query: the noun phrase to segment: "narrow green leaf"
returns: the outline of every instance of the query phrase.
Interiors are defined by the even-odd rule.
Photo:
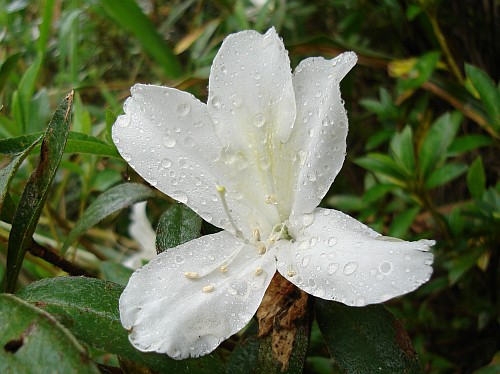
[[[420,209],[419,205],[414,207],[406,210],[401,213],[394,218],[389,229],[389,235],[394,237],[401,238],[407,238],[407,233],[410,227],[418,213]]]
[[[287,370],[282,371],[282,365],[273,357],[272,348],[272,337],[269,335],[263,338],[257,336],[258,330],[258,323],[254,320],[251,321],[250,326],[246,329],[241,342],[233,351],[228,361],[226,373],[235,374],[257,374],[264,373],[269,374],[290,373],[303,373],[309,337],[309,333],[310,329],[305,318],[297,324],[297,333],[293,345],[292,352]]]
[[[84,349],[76,340],[71,333],[46,312],[12,295],[0,294],[0,347],[0,373],[89,373],[96,374],[100,373]]]
[[[160,35],[151,21],[142,11],[134,0],[123,0],[119,1],[109,0],[100,0],[96,2],[101,6],[94,8],[97,12],[101,13],[101,9],[104,10],[105,15],[112,19],[118,25],[134,35],[139,41],[145,52],[154,58],[159,65],[163,67],[166,76],[173,78],[179,77],[182,73],[181,66],[179,62],[161,35]]]
[[[393,185],[389,184],[375,184],[374,186],[367,190],[365,192],[362,197],[362,200],[364,204],[370,204],[378,200],[384,196],[389,192],[397,188]]]
[[[421,373],[417,355],[403,326],[383,305],[372,305],[360,308],[356,307],[349,307],[340,303],[315,298],[317,320],[331,355],[345,374],[357,373],[412,374]]]
[[[50,35],[53,15],[54,6],[55,0],[46,0],[43,7],[43,16],[42,21],[39,27],[39,33],[40,31],[39,37],[37,43],[37,49],[40,54],[45,54],[47,50],[47,43]]]
[[[166,354],[146,353],[138,351],[129,343],[127,331],[121,326],[119,314],[118,301],[124,287],[117,284],[97,279],[78,277],[59,277],[45,279],[31,284],[18,292],[18,296],[52,314],[81,341],[88,345],[105,352],[113,353],[162,373],[219,373],[223,371],[220,361],[214,356],[208,355],[198,359],[176,360],[169,358]]]
[[[468,78],[471,80],[481,99],[493,125],[497,130],[500,129],[500,94],[497,90],[495,85],[489,76],[485,72],[478,68],[468,64],[465,64],[465,70]]]
[[[13,219],[11,232],[9,238],[7,261],[7,291],[13,293],[16,283],[26,251],[32,242],[32,237],[51,185],[63,154],[68,134],[71,115],[71,107],[73,99],[72,91],[60,104],[48,126],[43,138],[39,163],[27,182]]]
[[[482,160],[480,156],[478,156],[471,165],[468,170],[467,175],[467,186],[470,193],[472,197],[476,199],[480,199],[484,192],[486,188],[486,180],[484,166]]]
[[[447,183],[463,174],[467,170],[467,166],[463,164],[458,164],[455,163],[451,164],[446,164],[436,170],[429,176],[424,185],[426,189],[429,189],[437,187]]]
[[[67,144],[64,150],[65,153],[75,153],[92,154],[98,156],[119,158],[121,157],[116,149],[116,147],[92,136],[72,131],[70,131],[68,135]],[[25,135],[17,137],[0,140],[0,154],[14,154],[22,152],[30,144],[42,134],[40,133],[34,133],[36,134]],[[32,152],[36,152],[40,148],[35,148]]]
[[[449,154],[459,154],[472,151],[481,147],[490,146],[495,144],[494,140],[490,137],[482,135],[466,135],[461,137],[455,138],[451,145],[449,146],[448,151]]]
[[[390,146],[393,155],[395,160],[405,171],[409,175],[413,175],[415,172],[415,158],[414,154],[413,141],[412,130],[410,126],[406,126],[402,132],[394,135],[391,141]]]
[[[16,53],[7,57],[0,66],[0,94],[2,93],[5,86],[11,73],[13,72],[16,67],[18,61],[21,56],[21,53]]]
[[[116,186],[101,194],[85,211],[69,234],[61,249],[63,254],[76,239],[90,228],[95,225],[103,219],[119,210],[127,207],[137,202],[146,200],[156,196],[154,191],[150,187],[135,183],[126,183]]]
[[[1,211],[5,199],[8,193],[10,184],[18,169],[27,156],[29,155],[31,151],[41,139],[41,136],[37,139],[22,152],[14,157],[11,161],[7,166],[0,170],[0,211]]]
[[[397,84],[398,92],[402,93],[402,92],[415,89],[419,87],[429,79],[437,66],[440,56],[440,52],[428,52],[417,59],[411,71],[407,74],[407,78],[398,80]]]
[[[355,163],[364,168],[374,173],[378,173],[383,175],[387,177],[390,181],[397,185],[401,186],[405,186],[407,182],[409,176],[407,174],[393,159],[386,155],[377,153],[368,153],[367,156],[356,159]]]
[[[447,149],[453,141],[458,130],[462,117],[457,111],[452,114],[446,113],[440,117],[434,122],[426,135],[421,147],[419,154],[419,162],[420,174],[425,181],[428,177],[439,164],[445,158]]]
[[[166,211],[162,215],[158,224],[157,229],[156,244],[157,252],[160,253],[170,248],[177,246],[200,236],[202,219],[188,207],[182,204],[174,204]]]

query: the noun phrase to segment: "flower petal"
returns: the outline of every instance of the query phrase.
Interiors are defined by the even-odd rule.
[[[296,242],[282,241],[277,242],[278,250],[278,271],[291,282],[308,293],[321,298],[338,301],[348,305],[361,306],[374,303],[379,303],[389,299],[413,291],[431,277],[433,256],[428,250],[435,242],[430,240],[420,240],[413,243],[382,236],[358,221],[336,210],[318,208],[311,213],[298,217],[290,223],[289,232]]]
[[[288,145],[298,156],[299,160],[296,183],[296,190],[292,210],[296,213],[308,213],[317,207],[331,185],[342,166],[345,157],[348,126],[348,121],[341,97],[339,85],[341,80],[357,62],[357,56],[352,52],[346,52],[331,60],[326,60],[322,58],[310,58],[302,61],[294,71],[293,82],[296,97],[297,109],[296,121]]]
[[[139,268],[142,264],[142,260],[150,260],[157,255],[156,248],[156,233],[153,229],[149,220],[146,214],[146,208],[147,202],[144,201],[133,205],[130,217],[131,223],[128,230],[130,235],[136,242],[140,244],[141,249],[126,259],[123,263],[126,267],[133,269]]]
[[[271,133],[278,141],[286,141],[291,131],[295,117],[295,99],[292,84],[292,79],[288,54],[274,28],[271,28],[265,35],[249,30],[229,35],[224,41],[214,60],[210,74],[208,108],[216,126],[217,132],[223,144],[229,144],[236,150],[247,150],[249,145],[258,146],[261,140],[265,140]]]
[[[150,184],[171,197],[187,205],[204,219],[216,226],[234,232],[216,187],[221,184],[227,191],[226,200],[238,228],[249,238],[254,228],[266,231],[262,226],[271,226],[275,223],[266,222],[266,217],[272,217],[273,212],[258,211],[259,206],[253,205],[252,197],[258,190],[255,185],[242,182],[239,177],[242,173],[235,164],[228,168],[227,162],[228,154],[224,151],[216,134],[206,106],[189,93],[165,87],[137,84],[131,90],[132,95],[124,104],[125,115],[119,116],[113,128],[113,140],[123,158]],[[261,206],[265,205],[263,196]]]
[[[276,263],[273,250],[261,257],[257,253],[257,249],[240,241],[229,233],[223,232],[199,238],[164,252],[133,274],[120,299],[120,315],[123,326],[130,331],[129,339],[135,347],[142,351],[153,351],[165,353],[176,359],[199,356],[211,352],[224,340],[244,327],[255,313],[272,278],[276,269]]]

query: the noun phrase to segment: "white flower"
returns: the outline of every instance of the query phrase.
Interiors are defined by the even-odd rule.
[[[129,234],[139,244],[141,249],[124,260],[123,265],[131,269],[136,269],[142,266],[144,260],[150,260],[156,256],[156,235],[146,214],[146,202],[141,202],[133,205],[130,217],[131,223],[129,227]]]
[[[176,359],[199,356],[211,352],[224,340],[244,327],[254,315],[276,270],[295,285],[314,296],[357,306],[380,302],[411,291],[429,279],[433,256],[428,251],[433,241],[406,242],[386,238],[341,212],[317,207],[342,166],[346,151],[347,116],[340,96],[339,83],[358,60],[352,51],[332,59],[310,58],[302,61],[292,75],[287,51],[273,28],[263,35],[251,30],[227,36],[211,67],[208,104],[204,104],[188,93],[165,87],[136,84],[113,129],[114,141],[124,159],[152,185],[191,208],[207,221],[224,230],[216,234],[205,236],[168,250],[134,273],[120,299],[121,320],[134,346],[143,351],[164,352]]]

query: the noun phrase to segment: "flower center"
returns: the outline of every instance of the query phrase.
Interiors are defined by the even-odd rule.
[[[226,188],[223,186],[216,186],[220,199],[229,222],[234,231],[234,235],[243,241],[244,245],[239,246],[237,249],[227,256],[220,262],[200,272],[196,271],[187,271],[183,273],[185,277],[192,280],[197,280],[215,272],[219,272],[221,277],[226,277],[231,263],[237,256],[242,249],[248,245],[256,249],[259,256],[263,257],[275,244],[278,240],[292,240],[287,227],[288,221],[275,225],[267,239],[263,241],[259,229],[255,228],[252,232],[252,236],[251,240],[247,239],[237,225],[228,206],[226,198]],[[215,289],[215,284],[206,284],[200,289],[205,293],[212,293]],[[260,276],[264,271],[260,264],[253,271],[254,276]],[[270,204],[275,204],[275,196],[273,195],[266,198],[266,202]]]

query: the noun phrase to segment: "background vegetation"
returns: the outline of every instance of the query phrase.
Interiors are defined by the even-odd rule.
[[[129,214],[125,208],[137,201],[149,199],[148,214],[155,227],[172,201],[147,187],[117,154],[108,132],[134,82],[161,84],[187,90],[206,102],[209,68],[224,36],[247,28],[264,32],[273,25],[283,38],[294,68],[304,57],[319,56],[330,58],[347,49],[359,55],[359,63],[343,82],[342,93],[350,116],[347,161],[322,205],[343,210],[385,234],[406,239],[436,238],[434,274],[431,281],[413,294],[389,302],[387,306],[402,321],[412,339],[425,373],[496,373],[500,371],[500,174],[499,151],[500,127],[500,43],[499,1],[371,0],[338,1],[270,0],[266,2],[181,0],[177,1],[90,0],[86,2],[53,0],[0,0],[0,142],[1,162],[0,280],[12,291],[19,271],[17,298],[5,294],[0,301],[0,329],[7,337],[20,322],[12,316],[37,316],[49,325],[55,323],[42,309],[54,315],[65,328],[56,329],[64,337],[38,337],[54,353],[73,345],[72,355],[90,350],[90,360],[72,370],[56,359],[60,371],[94,372],[96,361],[111,371],[119,365],[128,373],[146,367],[159,371],[166,370],[160,357],[137,354],[120,335],[115,305],[122,288],[110,283],[56,280],[59,274],[89,275],[123,284],[131,272],[121,265],[126,256],[140,247],[128,236]],[[313,324],[305,370],[312,373],[355,372],[330,359],[317,325]],[[217,355],[182,366],[182,370],[216,370],[232,351],[238,338],[219,349]],[[183,241],[181,223],[190,213],[173,205],[168,211],[179,235],[168,243]],[[4,355],[21,351],[22,341],[2,341]],[[65,132],[68,102],[74,101],[70,133]],[[87,308],[93,315],[73,320],[69,317]],[[50,162],[41,169],[38,156],[42,151]],[[45,148],[35,143],[47,128]],[[32,197],[28,206],[22,191]],[[128,179],[139,184],[123,187]],[[63,99],[74,88],[74,98]],[[57,143],[68,136],[66,147]],[[47,126],[62,99],[57,115]],[[202,233],[212,230],[203,224]]]

